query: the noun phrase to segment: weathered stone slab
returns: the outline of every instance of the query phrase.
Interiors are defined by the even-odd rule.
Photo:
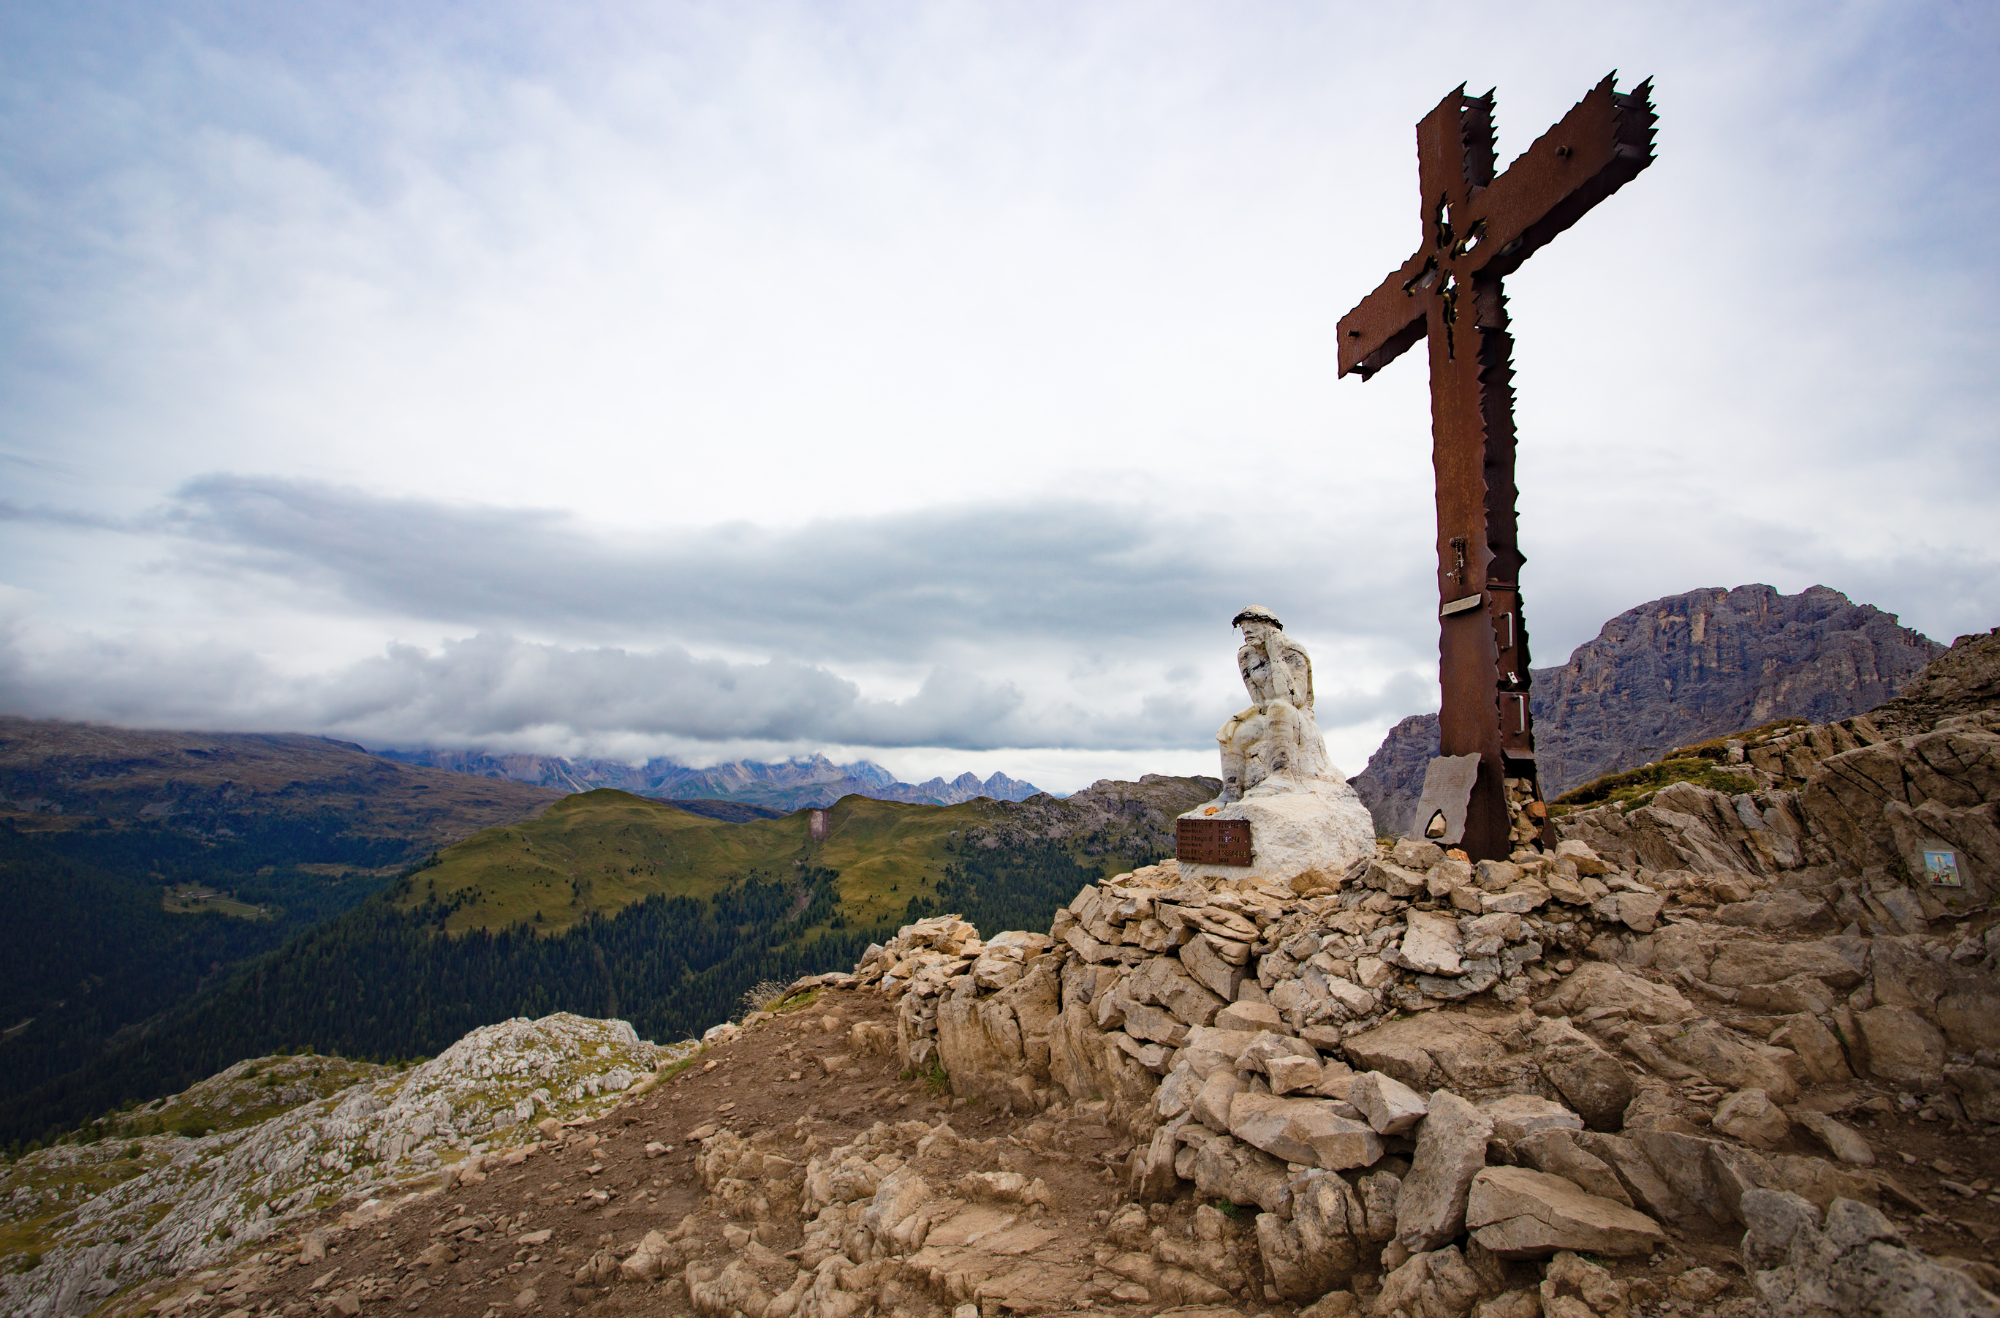
[[[1535,1095],[1511,1094],[1480,1104],[1480,1110],[1492,1123],[1492,1136],[1510,1144],[1538,1131],[1550,1129],[1582,1130],[1585,1126],[1580,1116],[1556,1102]]]
[[[1206,933],[1195,937],[1180,949],[1179,958],[1183,966],[1195,981],[1225,1001],[1234,1001],[1244,976],[1241,964],[1232,964],[1217,953],[1214,939]]]
[[[1485,1164],[1487,1146],[1494,1130],[1490,1119],[1466,1100],[1444,1089],[1431,1094],[1428,1115],[1420,1125],[1412,1169],[1401,1185],[1397,1213],[1397,1238],[1414,1253],[1432,1250],[1454,1239],[1464,1228],[1465,1197],[1473,1177]]]
[[[1236,1095],[1230,1106],[1229,1132],[1236,1138],[1286,1161],[1336,1170],[1370,1166],[1381,1158],[1383,1150],[1378,1136],[1364,1124],[1336,1115],[1329,1100],[1285,1098],[1247,1092]]]
[[[1422,1096],[1392,1077],[1375,1070],[1354,1077],[1348,1089],[1345,1100],[1361,1111],[1377,1134],[1398,1135],[1410,1129],[1428,1113],[1428,1106]]]
[[[1537,1027],[1531,1036],[1535,1058],[1544,1075],[1591,1129],[1616,1130],[1636,1090],[1622,1063],[1563,1017],[1552,1017]]]
[[[1464,1220],[1478,1244],[1500,1257],[1513,1259],[1546,1257],[1560,1250],[1584,1251],[1609,1256],[1644,1254],[1665,1242],[1665,1233],[1654,1220],[1625,1205],[1590,1194],[1564,1178],[1520,1167],[1483,1168],[1471,1179]]]
[[[1461,965],[1459,929],[1455,920],[1440,914],[1412,910],[1408,914],[1408,927],[1399,949],[1399,956],[1405,968],[1422,973],[1449,976],[1459,974]]]

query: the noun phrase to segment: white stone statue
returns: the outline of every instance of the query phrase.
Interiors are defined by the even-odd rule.
[[[1374,853],[1374,825],[1365,807],[1330,759],[1315,719],[1311,661],[1302,645],[1284,633],[1279,619],[1268,609],[1252,606],[1231,620],[1243,634],[1237,665],[1252,703],[1217,731],[1224,787],[1216,800],[1185,814],[1183,819],[1249,820],[1253,862],[1247,867],[1180,861],[1183,876],[1235,882],[1289,883],[1297,891],[1331,888],[1351,861]]]
[[[1253,704],[1230,719],[1216,734],[1221,750],[1224,801],[1237,801],[1248,791],[1276,776],[1295,782],[1326,776],[1332,771],[1323,740],[1314,719],[1311,662],[1304,648],[1284,633],[1274,613],[1254,605],[1237,614],[1231,624],[1240,628],[1244,639],[1237,656],[1239,670]]]

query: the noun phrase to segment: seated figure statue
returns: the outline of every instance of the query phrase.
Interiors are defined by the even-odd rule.
[[[1252,605],[1232,619],[1245,638],[1238,652],[1238,666],[1252,704],[1229,720],[1216,734],[1221,750],[1224,801],[1240,800],[1244,793],[1275,777],[1294,783],[1328,774],[1330,766],[1323,739],[1314,720],[1311,662],[1303,647],[1283,633],[1279,619],[1267,609]]]
[[[1226,865],[1188,855],[1177,858],[1182,876],[1239,883],[1288,883],[1297,891],[1320,891],[1335,883],[1352,860],[1374,854],[1374,829],[1368,811],[1331,761],[1315,719],[1311,660],[1302,646],[1284,633],[1279,619],[1268,609],[1251,606],[1231,620],[1243,633],[1237,664],[1251,703],[1218,730],[1223,782],[1218,798],[1182,816],[1184,820],[1244,820],[1249,824],[1250,865]]]

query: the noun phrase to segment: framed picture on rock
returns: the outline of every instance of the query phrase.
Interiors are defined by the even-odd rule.
[[[1963,883],[1956,852],[1951,850],[1924,850],[1922,854],[1924,876],[1932,886],[1961,887]]]

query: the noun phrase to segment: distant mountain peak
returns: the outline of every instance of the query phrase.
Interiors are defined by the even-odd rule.
[[[983,781],[967,771],[948,781],[940,776],[921,784],[903,783],[884,767],[867,760],[837,765],[821,751],[776,762],[740,760],[694,769],[667,758],[656,758],[638,766],[607,760],[423,747],[382,749],[373,753],[398,762],[555,787],[568,792],[610,787],[658,799],[729,801],[783,810],[828,806],[846,794],[917,804],[951,805],[981,797],[1020,802],[1041,792],[1033,784],[996,772]]]
[[[1859,714],[1891,698],[1946,647],[1898,623],[1897,617],[1819,584],[1790,596],[1759,582],[1728,589],[1710,586],[1649,601],[1616,615],[1559,666],[1532,669],[1531,697],[1543,791],[1549,799],[1602,775],[1651,762],[1670,749],[1792,715],[1824,724]],[[1385,834],[1408,829],[1426,766],[1439,747],[1438,715],[1424,713],[1399,722],[1352,783]]]

